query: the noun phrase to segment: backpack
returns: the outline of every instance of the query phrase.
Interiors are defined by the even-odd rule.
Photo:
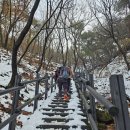
[[[65,79],[69,78],[69,72],[67,67],[62,67],[60,71],[60,77],[65,78]]]

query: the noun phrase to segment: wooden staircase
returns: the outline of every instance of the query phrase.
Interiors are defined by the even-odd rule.
[[[47,117],[42,118],[43,122],[44,123],[36,127],[37,129],[52,130],[58,129],[59,130],[70,130],[68,129],[73,130],[71,129],[76,130],[74,129],[79,130],[90,130],[87,127],[87,120],[86,115],[83,111],[81,105],[81,103],[78,103],[78,107],[81,111],[77,113],[76,112],[76,108],[70,108],[69,105],[70,101],[71,103],[71,99],[68,101],[64,101],[63,98],[59,98],[58,94],[56,94],[56,95],[52,101],[50,105],[48,105],[48,108],[44,108],[42,109],[43,113],[43,115],[47,115]],[[78,120],[78,116],[80,116],[81,117],[80,122],[82,122],[80,126],[80,124],[77,125],[77,120],[75,120],[76,117]]]

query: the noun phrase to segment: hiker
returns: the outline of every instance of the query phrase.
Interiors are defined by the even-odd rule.
[[[68,86],[67,90],[69,94],[71,93],[70,88],[71,84],[71,80],[74,76],[74,73],[71,66],[69,66],[68,69],[70,74],[69,75],[68,82]]]
[[[60,73],[60,71],[61,67],[57,67],[57,68],[54,75],[54,79],[56,84],[57,84],[59,90],[59,94],[61,97],[62,90],[61,79],[59,79]]]
[[[64,100],[68,100],[69,98],[67,94],[68,90],[68,79],[70,75],[70,73],[68,67],[64,66],[63,66],[61,67],[60,68],[59,75],[57,81],[59,89],[59,95],[61,98],[62,94],[62,86],[64,90]]]
[[[55,70],[54,78],[56,84],[57,82],[57,81],[60,71],[60,67],[56,67],[58,68]]]

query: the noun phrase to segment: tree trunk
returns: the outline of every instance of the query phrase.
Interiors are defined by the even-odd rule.
[[[0,46],[4,47],[3,46],[3,37],[1,24],[1,12],[0,15]]]
[[[118,47],[119,50],[122,55],[127,66],[128,70],[130,70],[130,65],[127,59],[127,57],[125,51],[123,51],[123,50],[118,42],[115,38],[113,38]]]
[[[0,26],[0,46],[4,47],[3,46],[3,38],[1,24]]]
[[[20,35],[17,40],[14,44],[12,52],[12,76],[10,81],[8,85],[9,89],[11,87],[13,87],[15,79],[15,77],[17,73],[17,56],[18,50],[20,46],[21,45],[24,38],[28,32],[32,24],[33,18],[36,11],[38,7],[40,0],[35,0],[34,6],[33,7],[30,13],[30,16],[29,17],[26,25],[20,34]]]

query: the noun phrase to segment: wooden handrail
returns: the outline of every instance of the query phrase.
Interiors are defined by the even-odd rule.
[[[7,125],[8,123],[9,125],[9,130],[15,130],[16,120],[17,117],[20,113],[21,115],[21,110],[26,106],[33,101],[34,101],[35,105],[33,106],[35,107],[34,110],[38,109],[37,108],[38,103],[38,99],[45,94],[46,94],[46,99],[47,97],[47,92],[39,93],[39,83],[41,82],[45,82],[49,80],[50,76],[46,75],[44,76],[46,77],[39,77],[39,76],[38,72],[37,75],[36,79],[28,81],[22,81],[21,83],[21,76],[17,75],[15,81],[15,86],[12,88],[11,88],[4,90],[0,91],[0,96],[6,94],[11,93],[9,92],[14,92],[15,96],[16,96],[18,97],[14,97],[12,106],[12,110],[11,115],[8,119],[1,123],[0,124],[0,129],[1,129]],[[21,106],[17,106],[17,105],[19,98],[20,90],[26,87],[25,86],[25,85],[30,83],[34,83],[32,82],[36,82],[36,89],[38,90],[35,90],[35,96],[31,99],[22,105]],[[53,89],[52,87],[56,86],[55,85],[54,83],[53,85],[53,79],[51,82],[51,89]],[[48,84],[46,84],[45,88],[49,87],[48,86]]]
[[[122,75],[112,75],[110,78],[110,91],[112,99],[112,103],[109,101],[95,90],[93,87],[94,87],[93,81],[90,81],[94,79],[93,78],[91,79],[89,74],[89,78],[87,81],[85,78],[81,77],[79,73],[78,74],[77,78],[75,75],[76,85],[77,83],[79,87],[77,88],[83,91],[85,91],[85,89],[87,89],[90,95],[96,99],[108,110],[109,114],[113,116],[115,120],[114,119],[116,126],[115,124],[116,128],[114,129],[119,130],[130,130],[130,119],[128,111],[128,105],[126,100],[127,96],[126,98],[125,88],[124,84],[123,77]],[[95,105],[92,104],[92,105],[90,106],[95,108]],[[82,95],[81,94],[81,98],[84,100],[85,100]],[[91,99],[89,96],[90,101],[90,105],[91,103]],[[83,106],[86,107],[86,105]],[[86,100],[85,102],[87,102]],[[84,96],[84,93],[83,94]],[[96,112],[95,113],[96,115]]]
[[[90,82],[81,77],[80,76],[80,81],[85,83],[85,86],[91,95],[93,95],[93,97],[97,99],[103,106],[104,104],[104,107],[108,110],[109,114],[111,114],[113,116],[118,115],[119,111],[119,109],[104,97],[97,92],[96,90],[89,86],[90,85]],[[89,82],[89,85],[88,84]]]

